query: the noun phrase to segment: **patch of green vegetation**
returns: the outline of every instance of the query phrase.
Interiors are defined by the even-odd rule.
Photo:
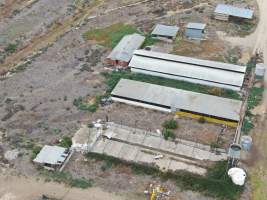
[[[248,117],[246,116],[243,122],[242,129],[241,130],[245,133],[243,134],[248,135],[251,129],[252,130],[254,127],[254,125],[252,121],[250,120],[252,120],[251,117]]]
[[[64,136],[60,141],[59,145],[62,147],[66,148],[70,148],[72,145],[72,139],[69,137],[68,136]]]
[[[119,23],[120,24],[114,24],[108,27],[90,30],[84,33],[83,36],[86,40],[94,40],[101,44],[102,45],[110,48],[114,48],[118,43],[124,36],[129,34],[138,33],[143,35],[147,37],[143,45],[144,46],[152,45],[157,41],[148,35],[144,34],[139,31],[138,31],[136,27],[132,25]]]
[[[165,140],[168,140],[170,137],[173,141],[174,140],[176,136],[173,131],[174,130],[168,129],[163,129],[163,133],[162,131]]]
[[[17,44],[9,43],[11,44],[7,44],[9,45],[4,49],[6,53],[10,54],[15,52],[17,48]]]
[[[32,149],[32,156],[31,156],[33,160],[37,155],[38,155],[42,148],[41,146],[33,146],[31,147]]]
[[[76,99],[74,99],[73,104],[75,106],[80,110],[85,111],[96,112],[97,109],[100,103],[102,96],[96,96],[93,104],[89,104],[85,102],[84,101],[83,97],[79,97]]]
[[[227,162],[223,161],[217,162],[217,164],[208,170],[207,175],[205,176],[198,175],[183,171],[170,172],[163,172],[155,166],[145,165],[137,163],[132,163],[125,161],[103,154],[93,153],[91,152],[87,154],[87,159],[93,159],[107,162],[110,167],[122,165],[129,167],[132,171],[132,172],[136,174],[149,175],[162,178],[164,180],[170,180],[175,181],[178,186],[182,189],[187,189],[200,192],[208,196],[214,197],[219,199],[223,199],[232,200],[238,199],[244,187],[237,186],[233,184],[230,178],[226,175]]]
[[[110,26],[105,28],[89,30],[83,34],[83,37],[88,40],[94,40],[101,43],[103,45],[107,47],[111,47],[112,48],[116,46],[118,42],[122,39],[122,37],[129,34],[138,33],[138,30],[134,26],[126,24],[120,24],[114,24]]]
[[[251,110],[257,106],[262,101],[263,95],[264,87],[252,87],[251,92],[250,90],[250,94],[248,98],[248,110]]]
[[[176,120],[172,119],[168,120],[166,120],[162,123],[162,127],[163,127],[167,129],[177,129],[178,128],[178,124]]]
[[[103,73],[107,80],[106,82],[107,86],[107,92],[109,95],[121,78],[133,80],[140,81],[148,83],[160,85],[169,87],[197,92],[207,94],[211,94],[211,89],[213,89],[214,88],[208,86],[197,84],[187,82],[183,81],[170,79],[159,77],[147,75],[142,74],[132,73],[128,71],[114,71],[110,73]],[[238,92],[232,90],[228,90],[222,89],[221,97],[222,96],[223,97],[240,100],[242,98],[241,97]]]
[[[68,186],[73,187],[84,189],[86,189],[93,186],[93,181],[92,180],[88,180],[84,178],[78,178],[80,179],[73,178],[71,174],[66,172],[61,172],[57,171],[53,172],[44,171],[43,170],[41,174],[46,176],[50,179],[54,181],[59,183],[63,183]]]

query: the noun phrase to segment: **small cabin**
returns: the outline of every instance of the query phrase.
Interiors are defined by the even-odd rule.
[[[199,23],[188,23],[186,27],[185,34],[186,37],[190,39],[194,39],[201,40],[203,38],[206,25],[207,24]]]

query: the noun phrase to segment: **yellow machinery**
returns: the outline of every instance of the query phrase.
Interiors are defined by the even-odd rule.
[[[150,184],[149,189],[145,191],[145,195],[146,194],[148,195],[148,199],[151,200],[163,200],[167,198],[165,197],[168,197],[170,192],[168,191],[163,187],[159,185],[160,186],[155,186],[152,184]]]

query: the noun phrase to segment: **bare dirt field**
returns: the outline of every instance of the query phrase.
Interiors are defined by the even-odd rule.
[[[170,115],[145,109],[133,107],[121,104],[114,104],[101,108],[95,113],[77,110],[73,105],[74,98],[88,96],[92,97],[105,93],[104,77],[100,73],[106,70],[102,61],[110,51],[110,49],[83,39],[82,35],[85,31],[96,28],[101,28],[118,23],[129,23],[135,25],[140,31],[150,32],[155,23],[163,23],[176,24],[182,27],[189,21],[204,22],[208,24],[207,40],[200,43],[191,42],[182,38],[167,51],[183,55],[226,61],[234,47],[216,34],[217,31],[232,30],[228,35],[240,35],[239,27],[233,24],[229,24],[211,19],[213,9],[218,1],[194,1],[189,5],[184,5],[182,1],[151,1],[112,11],[112,9],[138,2],[137,0],[118,1],[116,0],[96,1],[96,7],[90,6],[81,7],[74,5],[72,0],[55,1],[51,0],[39,0],[25,7],[24,1],[5,4],[7,1],[0,0],[0,35],[0,57],[3,63],[0,67],[0,71],[4,67],[9,69],[39,50],[44,48],[43,52],[29,62],[10,77],[0,80],[0,130],[5,136],[0,142],[0,156],[9,149],[19,149],[20,155],[17,160],[9,163],[3,159],[4,167],[8,166],[25,175],[38,175],[38,170],[30,163],[31,151],[26,147],[28,143],[41,144],[53,144],[64,135],[72,136],[82,122],[88,122],[108,117],[112,121],[126,125],[154,131],[161,128],[161,123],[166,119],[171,119]],[[113,169],[104,173],[100,168],[101,163],[84,162],[82,157],[75,155],[67,168],[73,175],[95,179],[97,188],[84,191],[72,189],[64,199],[73,200],[72,192],[82,198],[94,192],[103,198],[91,197],[97,199],[106,199],[107,192],[115,192],[126,196],[112,195],[111,199],[142,199],[144,186],[154,179],[150,177],[145,177],[128,174],[126,169]],[[37,182],[35,180],[19,179],[16,183],[11,177],[6,187],[0,187],[0,200],[6,200],[10,194],[12,199],[32,199],[41,194],[40,187],[47,191],[52,187],[58,188],[53,190],[58,196],[67,193],[70,189],[57,184]],[[222,130],[221,126],[209,123],[201,124],[194,120],[177,118],[179,127],[176,132],[177,137],[207,144],[217,141],[218,137]],[[166,183],[175,194],[175,199],[208,199],[196,193],[180,190],[170,182]],[[227,128],[220,137],[222,146],[227,147],[231,142],[235,133],[234,129]],[[19,45],[15,51],[7,55],[3,55],[3,50],[10,42]],[[23,192],[25,183],[36,185],[31,190],[34,194]],[[250,7],[255,7],[255,1],[245,0],[249,3]],[[0,179],[0,185],[4,185],[6,179]],[[118,188],[111,187],[115,180]],[[9,190],[14,184],[14,194]],[[12,15],[6,13],[12,11]],[[79,165],[79,171],[75,168]],[[237,53],[236,57],[242,56]],[[252,32],[252,29],[245,33]]]

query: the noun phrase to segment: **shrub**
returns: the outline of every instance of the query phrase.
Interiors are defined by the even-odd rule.
[[[170,120],[165,120],[162,125],[164,128],[169,129],[177,129],[178,127],[177,121],[172,119]]]
[[[212,88],[208,90],[209,94],[217,96],[223,96],[224,94],[224,89],[218,88]]]
[[[10,53],[14,53],[16,51],[17,47],[17,45],[15,44],[9,44],[4,50],[6,51],[4,52]]]
[[[204,124],[206,121],[207,120],[203,117],[200,117],[198,120],[199,123]]]
[[[167,140],[170,138],[174,140],[176,136],[175,135],[173,131],[169,129],[164,129],[163,132],[164,139]]]
[[[70,137],[66,136],[65,136],[60,140],[60,144],[58,144],[62,147],[69,148],[72,146],[72,139]]]
[[[32,158],[35,158],[37,155],[37,153],[38,155],[41,150],[43,148],[40,146],[33,146],[32,151]]]

